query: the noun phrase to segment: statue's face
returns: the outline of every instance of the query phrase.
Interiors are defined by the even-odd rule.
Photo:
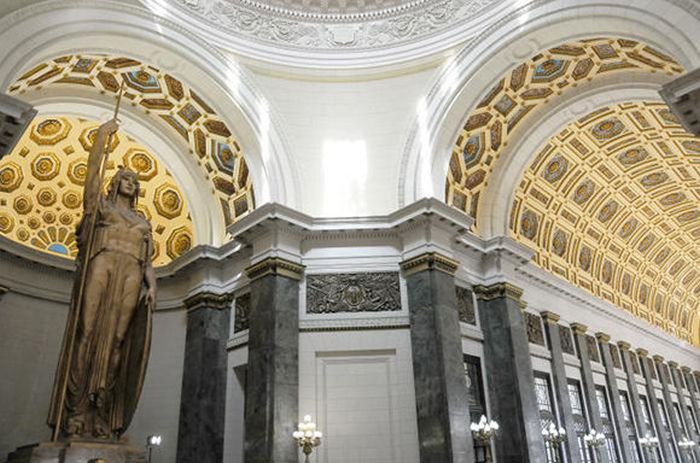
[[[138,180],[135,175],[127,174],[123,175],[120,181],[118,192],[120,195],[124,195],[130,197],[135,197],[136,191],[138,184]]]

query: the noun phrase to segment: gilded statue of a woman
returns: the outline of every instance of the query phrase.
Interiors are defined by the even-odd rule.
[[[118,439],[128,427],[138,402],[149,354],[151,329],[151,314],[156,300],[156,282],[150,258],[153,244],[150,224],[136,209],[139,187],[137,174],[121,167],[111,180],[106,196],[101,190],[101,170],[106,154],[108,140],[119,129],[115,120],[100,125],[89,154],[83,199],[84,215],[77,231],[78,253],[78,270],[53,392],[48,422],[53,427],[59,426],[59,435],[65,438]]]

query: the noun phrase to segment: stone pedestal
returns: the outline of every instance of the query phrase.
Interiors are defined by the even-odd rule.
[[[146,463],[146,449],[142,447],[136,447],[123,443],[109,443],[85,441],[72,441],[60,442],[47,442],[20,447],[9,455],[7,463],[103,463]]]
[[[447,257],[434,253],[426,253],[401,263],[406,280],[410,318],[410,329],[420,455],[420,463],[469,463],[474,461],[473,441],[469,429],[470,419],[459,326],[454,275],[458,264]]]

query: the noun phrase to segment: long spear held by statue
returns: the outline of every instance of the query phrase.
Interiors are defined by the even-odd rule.
[[[74,349],[74,340],[80,313],[82,312],[83,298],[87,278],[89,271],[89,266],[97,219],[97,210],[99,203],[97,200],[94,205],[94,210],[87,212],[89,213],[88,234],[84,256],[80,266],[81,270],[79,283],[76,295],[76,316],[73,317],[71,324],[65,332],[63,342],[68,343],[67,350],[67,361],[65,365],[69,369],[62,374],[59,392],[59,397],[56,421],[52,437],[52,441],[57,441],[60,433],[61,426],[67,387]],[[105,172],[114,133],[110,133],[107,142],[99,172],[99,185],[103,185]],[[119,111],[122,97],[124,92],[125,81],[122,82],[118,95],[113,120],[117,121]]]

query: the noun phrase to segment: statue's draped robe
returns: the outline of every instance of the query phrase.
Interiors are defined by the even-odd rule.
[[[61,389],[68,374],[68,378],[60,424],[64,435],[68,434],[66,427],[67,419],[77,412],[91,410],[87,413],[99,414],[101,422],[105,424],[112,437],[118,437],[128,428],[136,408],[142,387],[149,355],[151,335],[151,311],[145,302],[146,286],[144,282],[145,265],[140,264],[138,268],[141,285],[135,310],[124,337],[118,370],[115,374],[109,372],[109,358],[115,338],[113,325],[110,320],[112,304],[121,298],[127,271],[132,270],[135,266],[126,259],[114,259],[114,265],[110,265],[106,289],[102,292],[92,334],[89,338],[85,366],[77,372],[76,362],[79,340],[84,333],[81,316],[83,305],[77,298],[85,257],[89,214],[85,214],[78,232],[79,255],[77,261],[77,277],[75,282],[51,400],[48,422],[50,426],[56,426],[60,404]],[[97,228],[108,226],[101,217],[107,208],[113,207],[103,196],[99,200]],[[93,243],[90,259],[90,265],[103,253],[111,251],[99,243]],[[107,392],[103,398],[104,402],[97,408],[90,404],[91,396],[101,388]],[[73,343],[72,358],[69,363],[69,346]],[[88,422],[86,431],[88,435],[94,423]],[[87,280],[94,271],[88,266]],[[92,241],[99,241],[99,230]]]

